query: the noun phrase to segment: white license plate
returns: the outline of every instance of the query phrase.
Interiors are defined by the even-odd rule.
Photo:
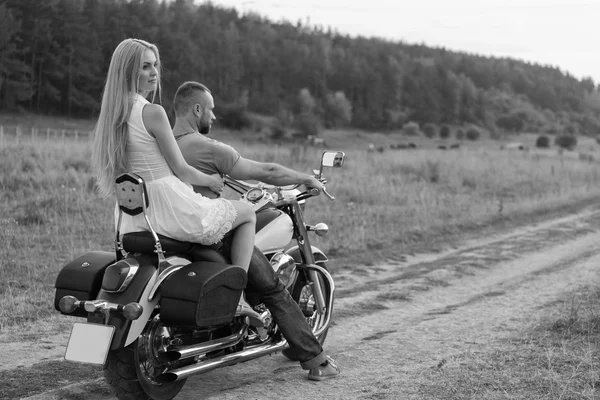
[[[112,339],[114,332],[114,326],[110,326],[87,323],[74,323],[65,354],[65,360],[85,363],[98,364],[104,364],[110,348]]]

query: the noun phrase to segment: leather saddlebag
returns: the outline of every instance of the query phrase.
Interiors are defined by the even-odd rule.
[[[242,292],[247,282],[246,270],[238,266],[215,262],[199,261],[187,265],[173,274],[161,285],[160,314],[161,322],[168,326],[206,327],[220,325],[228,323],[234,318]]]
[[[69,295],[76,297],[79,300],[90,300],[95,299],[101,287],[104,272],[107,267],[116,261],[116,257],[114,252],[99,251],[92,251],[75,259],[62,268],[56,279],[55,286],[55,309],[59,311],[59,302],[62,297]],[[87,312],[81,308],[68,315],[83,317],[87,317]]]

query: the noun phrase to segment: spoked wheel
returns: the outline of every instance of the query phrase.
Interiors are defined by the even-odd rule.
[[[326,323],[325,316],[316,311],[316,305],[313,293],[312,286],[308,280],[304,273],[300,273],[290,289],[291,294],[293,298],[298,304],[313,332],[318,330]],[[323,291],[323,298],[327,301],[331,294],[331,287],[328,281],[322,274],[318,274],[320,285]],[[322,333],[316,336],[320,344],[323,345],[327,336],[329,328],[326,328]],[[282,350],[282,354],[291,360],[298,361],[295,355],[290,349]],[[317,259],[317,264],[327,270],[326,263]],[[325,305],[330,309],[330,314],[333,307],[333,303]]]
[[[107,365],[104,370],[104,374],[107,381],[112,387],[119,399],[132,400],[169,400],[174,398],[184,386],[186,379],[174,382],[162,382],[158,377],[168,369],[177,367],[174,362],[167,362],[160,358],[160,353],[164,352],[169,341],[172,337],[170,329],[162,325],[158,316],[149,321],[144,331],[136,341],[125,348],[114,350],[109,353]]]

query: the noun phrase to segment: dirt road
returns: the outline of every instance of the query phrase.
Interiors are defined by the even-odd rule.
[[[422,399],[435,398],[428,389],[431,370],[453,362],[466,352],[483,352],[493,343],[511,335],[535,319],[539,306],[553,301],[567,291],[597,280],[600,261],[600,211],[589,209],[578,214],[467,243],[442,253],[408,257],[404,262],[336,273],[337,293],[335,320],[325,346],[341,368],[343,373],[334,380],[317,383],[305,380],[305,372],[279,354],[190,378],[177,400],[215,399]],[[14,396],[10,398],[45,399],[112,399],[106,393],[101,380],[95,379],[90,386],[77,384],[35,396]],[[9,362],[19,348],[30,356],[28,365],[20,357],[21,369],[43,371],[43,364],[29,365],[41,360],[33,343],[9,343],[0,336],[0,357],[8,362],[0,367],[5,373],[17,367]],[[48,362],[57,362],[64,350],[64,332],[58,332],[52,337],[41,337],[47,342],[44,356]]]

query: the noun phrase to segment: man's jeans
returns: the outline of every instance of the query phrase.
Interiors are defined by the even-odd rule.
[[[253,294],[257,295],[270,311],[280,330],[290,346],[289,352],[301,362],[301,367],[308,370],[316,367],[326,361],[326,355],[307,322],[304,315],[279,278],[264,255],[260,254],[264,260],[256,261],[259,251],[255,249],[255,254],[249,268],[247,290]]]

